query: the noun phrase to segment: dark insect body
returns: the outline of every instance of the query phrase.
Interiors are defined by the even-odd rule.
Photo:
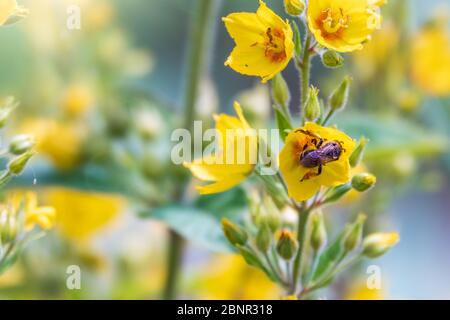
[[[301,182],[320,175],[322,172],[322,167],[328,163],[333,162],[339,160],[341,155],[344,150],[341,143],[337,141],[328,141],[322,138],[315,134],[308,131],[300,130],[303,133],[311,137],[312,137],[310,143],[306,144],[303,151],[300,156],[299,162],[303,167],[312,169],[317,168],[317,172],[312,170],[306,173],[301,180]],[[316,149],[305,150],[312,144]]]

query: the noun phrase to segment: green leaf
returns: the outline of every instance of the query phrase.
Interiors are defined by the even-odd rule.
[[[241,188],[237,187],[225,192],[218,194],[207,195],[199,197],[195,203],[195,207],[199,208],[209,213],[220,220],[223,218],[230,218],[235,220],[243,213],[247,206],[247,201],[245,191]]]
[[[242,246],[239,246],[239,251],[245,260],[249,265],[257,268],[264,272],[272,281],[276,282],[277,280],[276,278],[269,269],[265,267],[261,260],[254,252],[247,248]]]
[[[146,212],[140,216],[145,217],[150,217],[164,222],[182,236],[196,244],[214,252],[233,252],[232,248],[229,244],[224,235],[221,226],[220,221],[207,212],[199,208],[179,205],[171,205],[154,209],[151,213]]]
[[[284,142],[288,134],[293,128],[289,119],[279,108],[275,107],[274,107],[277,124],[278,128],[280,132],[280,135]]]
[[[337,263],[341,261],[345,254],[345,249],[344,245],[343,240],[349,229],[345,228],[343,232],[339,235],[333,243],[320,255],[318,264],[314,272],[312,280],[314,282],[321,279],[325,275],[329,273]]]
[[[302,45],[301,36],[297,23],[293,21],[292,23],[293,27],[294,35],[295,49],[295,53],[298,58],[301,57],[302,53]]]

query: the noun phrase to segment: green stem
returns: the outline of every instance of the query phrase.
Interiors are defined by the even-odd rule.
[[[330,109],[327,115],[324,120],[323,120],[321,125],[324,126],[325,126],[332,117],[334,115],[335,111],[334,109]]]
[[[168,253],[167,276],[163,296],[164,299],[169,300],[176,298],[176,285],[178,281],[179,276],[182,264],[182,260],[184,248],[184,241],[182,237],[178,235],[175,231],[171,230],[169,232],[169,248]]]
[[[215,13],[219,6],[220,0],[198,0],[192,18],[192,27],[190,35],[185,83],[184,102],[184,127],[191,131],[193,130],[193,124],[196,118],[196,112],[195,108],[197,101],[201,77],[203,76],[207,58],[206,54],[212,51],[207,49],[210,38],[213,30],[212,24],[214,21]],[[169,244],[167,268],[167,275],[164,290],[164,299],[176,299],[176,287],[178,276],[180,272],[182,259],[184,248],[184,240],[177,234],[171,230],[169,234]],[[185,184],[181,183],[179,188],[185,188]],[[179,195],[184,194],[184,190],[180,190]]]
[[[311,41],[311,36],[307,33],[303,49],[303,54],[302,63],[300,66],[300,75],[301,89],[301,93],[300,112],[302,113],[305,104],[307,99],[307,95],[310,83],[310,77],[311,57],[311,53],[310,49]]]
[[[306,250],[306,240],[307,242],[306,231],[308,222],[311,212],[310,208],[299,211],[299,219],[298,224],[297,237],[299,244],[299,248],[296,256],[294,261],[293,280],[293,284],[294,292],[291,292],[294,294],[297,290],[307,257]]]

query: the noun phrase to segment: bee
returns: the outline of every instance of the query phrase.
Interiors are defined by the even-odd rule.
[[[303,130],[301,129],[297,131],[302,132],[302,133],[311,137],[310,142],[305,145],[299,159],[300,164],[304,167],[313,169],[317,168],[317,171],[311,170],[306,173],[301,180],[301,182],[308,180],[314,177],[319,176],[322,172],[323,166],[331,162],[337,161],[345,150],[342,142],[333,140],[329,141],[309,131]],[[316,149],[307,149],[312,144]]]

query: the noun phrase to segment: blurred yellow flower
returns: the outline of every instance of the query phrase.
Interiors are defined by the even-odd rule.
[[[50,206],[38,206],[37,194],[33,192],[12,191],[12,192],[8,194],[8,199],[7,203],[13,207],[15,213],[23,206],[25,214],[25,230],[29,231],[37,225],[44,230],[48,230],[52,228],[54,224],[56,216],[56,211],[54,207]]]
[[[85,115],[86,113],[92,105],[93,101],[93,96],[92,92],[88,86],[81,84],[73,84],[67,88],[63,95],[62,102],[62,106],[65,112],[70,116],[75,117],[79,117]]]
[[[260,271],[247,265],[240,255],[222,255],[215,258],[206,268],[199,280],[197,291],[201,293],[203,299],[235,300],[253,300],[278,299],[281,293],[276,284],[272,282]]]
[[[15,16],[19,18],[22,17],[26,16],[28,12],[28,10],[18,5],[16,0],[0,0],[0,26],[4,24],[11,18]]]
[[[374,33],[372,40],[365,44],[363,49],[354,53],[353,57],[355,65],[355,72],[357,72],[363,80],[366,80],[374,78],[380,70],[386,66],[386,61],[398,44],[399,38],[399,32],[394,23],[383,23],[383,27]]]
[[[260,1],[259,7],[256,13],[233,13],[223,18],[227,30],[236,43],[235,47],[226,61],[225,65],[230,67],[237,72],[246,75],[261,77],[263,83],[269,80],[286,67],[292,57],[294,48],[293,33],[288,21],[284,21],[265,5],[264,1]]]
[[[53,187],[44,190],[44,196],[47,202],[55,208],[58,213],[56,223],[56,227],[66,238],[76,241],[89,240],[94,234],[98,232],[125,210],[126,206],[126,201],[121,197],[109,194],[80,191],[61,187]]]
[[[305,126],[290,133],[286,139],[286,143],[279,156],[280,169],[287,184],[290,198],[291,197],[298,201],[306,200],[310,198],[318,191],[321,186],[337,186],[347,183],[350,179],[350,169],[349,158],[355,148],[355,141],[339,130],[332,128],[322,127],[314,123],[307,122]],[[317,150],[321,150],[319,159]]]
[[[381,16],[379,12],[379,6],[387,1],[367,0],[311,0],[308,2],[307,15],[307,19],[309,28],[319,43],[325,47],[341,52],[349,52],[362,49],[364,43],[370,39],[370,35],[381,25]]]
[[[345,300],[384,300],[385,298],[385,294],[383,290],[379,289],[372,289],[368,288],[367,283],[364,281],[358,281],[353,284],[347,291],[345,295]]]
[[[184,166],[189,169],[194,176],[199,179],[205,181],[213,181],[213,183],[203,186],[196,186],[197,190],[202,194],[209,194],[222,192],[232,188],[242,182],[253,170],[256,163],[257,151],[257,140],[256,131],[251,128],[245,118],[239,103],[235,102],[234,107],[238,117],[234,117],[225,114],[215,115],[216,127],[216,131],[218,135],[217,152],[213,155],[195,160],[191,163],[185,163]]]
[[[81,149],[84,139],[85,133],[82,128],[74,123],[65,123],[59,122],[53,119],[48,119],[41,118],[37,119],[33,119],[25,120],[20,129],[21,132],[33,135],[36,139],[37,143],[36,147],[38,152],[43,154],[48,157],[57,168],[61,170],[69,170],[78,165],[81,159]]]
[[[411,72],[414,83],[426,93],[433,96],[445,96],[450,95],[450,33],[445,25],[436,24],[420,31],[415,37],[412,43],[411,62]]]

